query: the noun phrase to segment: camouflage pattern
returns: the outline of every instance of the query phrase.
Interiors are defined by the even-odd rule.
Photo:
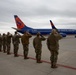
[[[41,62],[41,58],[42,48],[42,41],[46,40],[45,39],[43,36],[37,35],[33,40],[33,46],[35,50],[37,63],[40,62]]]
[[[6,36],[4,32],[2,37],[3,45],[3,52],[6,53]]]
[[[12,36],[12,41],[14,48],[14,56],[17,57],[18,56],[18,52],[20,40],[19,38],[21,37],[16,31],[13,37]]]
[[[10,53],[11,41],[12,35],[8,32],[6,36],[7,41],[6,39],[7,47],[7,54],[11,54]]]
[[[58,56],[59,45],[59,41],[62,37],[56,30],[52,30],[52,32],[47,39],[47,46],[49,50],[51,53],[50,59],[51,61],[52,66],[55,65],[55,67],[57,62]]]
[[[33,37],[32,36],[30,33],[26,32],[25,32],[23,36],[22,35],[21,40],[23,47],[24,52],[23,50],[24,58],[24,59],[28,59],[27,55],[28,57],[29,45],[29,38]]]
[[[2,37],[0,33],[0,53],[2,50]]]

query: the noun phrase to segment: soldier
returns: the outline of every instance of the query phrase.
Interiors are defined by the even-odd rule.
[[[6,43],[7,41],[7,53],[9,56],[10,52],[11,42],[11,38],[12,36],[8,31],[6,36],[7,36],[6,40],[7,38]]]
[[[25,32],[23,36],[21,38],[22,43],[23,47],[24,52],[23,50],[24,58],[25,59],[30,59],[26,56],[28,56],[29,47],[28,49],[29,43],[29,38],[33,37],[32,36],[29,32]]]
[[[17,30],[12,38],[12,40],[14,48],[14,57],[18,57],[18,52],[20,40],[19,38],[21,37],[17,32]]]
[[[2,37],[0,33],[0,52],[2,52]]]
[[[41,51],[42,48],[42,41],[46,40],[45,39],[38,31],[37,35],[33,40],[33,47],[35,48],[36,58],[37,63],[42,63],[41,58],[42,49]]]
[[[6,53],[6,34],[4,32],[2,37],[3,45],[3,52]]]
[[[62,37],[58,32],[56,29],[53,29],[51,33],[47,39],[47,46],[51,54],[50,58],[51,62],[51,68],[57,68],[57,64],[56,66],[58,57],[59,44],[59,41]]]

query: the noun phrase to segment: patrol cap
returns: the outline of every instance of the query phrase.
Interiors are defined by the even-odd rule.
[[[10,34],[10,32],[7,32],[7,34]]]
[[[37,32],[37,36],[41,35],[40,34],[40,32]]]
[[[17,31],[15,31],[15,34],[17,34]]]
[[[52,32],[50,33],[54,33],[52,34],[57,33],[57,30],[56,29],[52,29]]]
[[[28,31],[25,31],[24,34],[28,33]]]
[[[2,34],[5,35],[5,33]]]

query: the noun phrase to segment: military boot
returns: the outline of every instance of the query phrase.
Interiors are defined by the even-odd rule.
[[[56,65],[54,65],[54,68],[58,68],[58,66]]]
[[[3,51],[1,50],[0,50],[1,53]]]
[[[24,59],[29,59],[29,57],[24,57]]]
[[[29,59],[29,56],[28,58],[26,54],[24,57],[24,59]]]
[[[51,68],[54,68],[53,64],[51,64]]]
[[[39,59],[38,58],[37,63],[41,63],[43,62]]]
[[[11,55],[11,53],[7,53],[7,55]]]
[[[9,50],[7,50],[7,55],[10,55],[11,54]]]
[[[56,63],[52,62],[51,63],[51,68],[57,68],[57,67]]]
[[[53,63],[53,68],[58,68],[58,65],[57,67],[56,62]]]
[[[52,61],[51,64],[51,68],[54,68],[54,65]]]

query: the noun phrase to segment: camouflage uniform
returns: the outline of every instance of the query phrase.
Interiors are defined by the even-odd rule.
[[[20,40],[19,38],[21,37],[19,34],[18,35],[16,31],[14,35],[12,38],[12,40],[14,48],[14,56],[17,57],[18,57],[18,52]]]
[[[0,53],[2,50],[2,37],[0,33]]]
[[[45,39],[42,35],[41,37],[39,32],[38,34],[37,32],[37,36],[33,39],[33,47],[35,48],[36,58],[37,63],[42,63],[41,61],[41,57],[42,49],[41,51],[42,47],[42,41],[46,40]]]
[[[3,43],[3,52],[6,53],[6,36],[4,32],[2,37]]]
[[[7,41],[6,39],[7,45],[7,54],[10,54],[10,50],[11,44],[11,39],[12,35],[8,32],[6,38],[7,36]]]
[[[30,33],[26,32],[25,32],[23,36],[22,35],[21,40],[23,47],[24,52],[23,50],[24,58],[24,59],[28,59],[28,56],[27,58],[29,49],[28,47],[29,45],[29,38],[33,37],[32,36]]]
[[[59,40],[63,37],[54,29],[53,28],[52,32],[47,39],[47,46],[51,53],[51,58],[50,56],[51,64],[51,68],[57,68],[57,65],[56,65],[58,57],[59,44]]]

